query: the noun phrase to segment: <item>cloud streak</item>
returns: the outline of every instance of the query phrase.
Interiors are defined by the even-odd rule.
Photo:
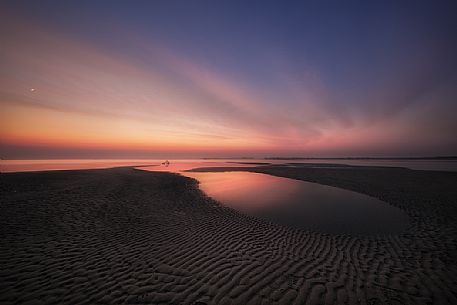
[[[135,33],[129,41],[129,49],[135,50],[136,57],[66,35],[55,28],[43,26],[38,22],[4,17],[2,21],[1,40],[5,42],[1,50],[2,60],[0,64],[1,147],[11,155],[23,155],[20,147],[46,147],[50,151],[54,149],[73,148],[101,151],[155,152],[226,156],[232,154],[288,155],[292,154],[334,156],[344,155],[451,154],[456,152],[457,144],[451,131],[457,128],[452,117],[448,117],[444,114],[456,110],[455,74],[453,70],[440,74],[439,65],[443,65],[439,50],[431,50],[416,59],[403,59],[416,69],[404,67],[379,77],[380,83],[361,84],[357,91],[354,84],[343,89],[334,87],[320,68],[309,64],[305,73],[294,73],[293,62],[280,58],[266,70],[271,71],[271,88],[252,85],[224,72],[224,67],[209,66],[162,44],[149,42]]]

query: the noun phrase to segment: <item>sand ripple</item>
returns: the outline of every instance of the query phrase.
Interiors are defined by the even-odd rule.
[[[409,194],[409,189],[393,189],[380,177],[368,181],[371,192],[379,192],[385,200],[402,208],[414,219],[412,227],[405,234],[379,237],[359,237],[293,230],[246,216],[217,204],[199,191],[195,181],[175,174],[147,172],[128,168],[119,169],[1,174],[0,253],[0,304],[246,304],[457,304],[457,234],[455,198],[451,193],[422,194],[419,199]],[[350,186],[360,184],[356,177],[353,181],[345,177],[339,179]],[[334,185],[339,178],[331,175]]]

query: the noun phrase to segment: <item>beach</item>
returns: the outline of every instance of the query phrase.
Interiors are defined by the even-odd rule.
[[[173,173],[145,171],[129,167],[105,169],[12,173],[0,174],[1,205],[0,222],[0,304],[9,304],[296,304],[457,304],[457,172],[420,171],[391,167],[322,167],[260,166],[254,167],[206,168],[193,171],[248,171],[313,182],[359,192],[379,199],[404,211],[410,218],[410,226],[401,233],[388,235],[358,236],[293,229],[249,216],[223,206],[200,191],[196,180]]]

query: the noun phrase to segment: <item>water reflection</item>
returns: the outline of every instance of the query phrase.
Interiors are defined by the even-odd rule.
[[[151,160],[10,160],[1,160],[1,172],[68,169],[103,168],[119,166],[138,166],[148,164],[153,165],[140,168],[145,170],[178,172],[184,175],[195,178],[200,181],[200,188],[210,196],[225,205],[251,215],[264,218],[282,224],[299,228],[314,229],[332,233],[387,233],[398,232],[404,229],[408,223],[407,217],[401,211],[378,200],[364,195],[340,189],[307,182],[255,173],[243,172],[184,172],[191,169],[202,167],[249,167],[261,165],[254,163],[266,162],[264,160],[174,160]],[[292,166],[335,167],[335,165],[322,163],[322,165],[288,164]],[[279,160],[271,160],[272,164],[283,163]],[[340,165],[336,167],[343,169]]]
[[[217,173],[185,172],[184,175],[197,179],[200,183],[200,187],[204,192],[224,205],[251,215],[296,228],[312,229],[330,233],[369,234],[385,234],[399,232],[407,228],[408,222],[407,216],[400,210],[372,197],[350,191],[308,182],[256,173],[244,172],[221,172]]]
[[[144,160],[132,159],[128,160],[122,159],[56,159],[52,160],[0,160],[0,172],[16,172],[37,171],[60,170],[98,169],[125,166],[136,166],[156,164],[160,164],[159,160]]]

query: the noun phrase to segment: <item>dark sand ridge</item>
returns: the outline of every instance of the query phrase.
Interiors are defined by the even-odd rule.
[[[195,180],[171,173],[147,172],[129,168],[0,174],[1,203],[0,224],[0,304],[193,304],[199,301],[205,304],[457,304],[457,206],[457,173],[416,171],[403,169],[357,168],[348,169],[271,167],[224,169],[219,170],[246,170],[311,181],[358,191],[381,199],[406,211],[411,218],[411,227],[402,234],[380,237],[358,237],[288,229],[243,215],[219,205],[199,191]]]

